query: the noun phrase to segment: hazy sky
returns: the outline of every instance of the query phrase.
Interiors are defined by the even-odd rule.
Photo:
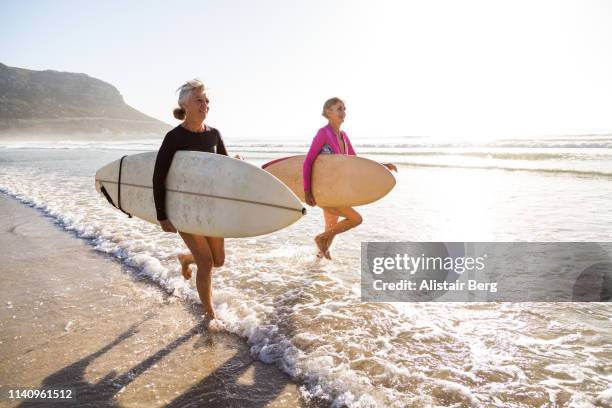
[[[175,125],[171,111],[176,105],[176,88],[186,79],[200,76],[211,90],[212,105],[208,123],[221,129],[226,138],[266,137],[311,138],[325,120],[319,115],[324,100],[337,95],[347,100],[347,120],[344,127],[351,136],[381,137],[415,135],[461,137],[549,135],[612,131],[612,1],[491,1],[295,1],[182,1],[178,2],[94,1],[3,2],[0,14],[0,61],[10,66],[86,73],[115,85],[130,106]]]

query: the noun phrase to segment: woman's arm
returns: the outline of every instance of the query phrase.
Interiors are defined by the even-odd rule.
[[[303,168],[303,183],[305,192],[311,192],[311,178],[312,166],[315,160],[320,152],[322,148],[325,143],[325,133],[323,129],[320,129],[314,138],[304,161]]]
[[[155,206],[158,220],[166,220],[167,216],[165,210],[165,202],[166,190],[165,185],[166,177],[170,167],[174,154],[177,149],[176,143],[172,140],[172,136],[169,132],[164,139],[157,155],[152,179]]]
[[[227,156],[229,156],[228,152],[227,151],[222,138],[221,134],[217,129],[218,141],[217,139],[216,153],[219,154]]]

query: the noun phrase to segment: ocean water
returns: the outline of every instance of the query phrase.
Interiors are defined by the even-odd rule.
[[[337,406],[365,407],[490,406],[565,406],[586,407],[612,405],[612,306],[602,303],[453,303],[366,303],[360,301],[360,242],[366,241],[612,241],[612,135],[586,135],[571,137],[458,141],[417,137],[353,140],[358,153],[375,160],[398,163],[397,186],[389,195],[374,204],[358,208],[364,219],[363,225],[338,237],[331,249],[333,261],[316,260],[313,237],[323,229],[322,213],[316,208],[296,224],[274,234],[248,239],[227,239],[226,265],[213,271],[213,300],[226,329],[243,337],[255,358],[277,365],[302,384],[301,391],[306,399],[317,397]],[[148,278],[153,292],[160,288],[185,302],[199,302],[193,281],[183,281],[175,255],[186,249],[178,236],[164,233],[155,225],[127,217],[110,206],[94,189],[93,175],[99,167],[126,154],[158,149],[160,138],[129,141],[38,141],[0,142],[0,191],[37,208],[67,230],[89,241],[91,245]],[[230,153],[239,153],[256,166],[279,157],[306,152],[308,141],[226,140]]]

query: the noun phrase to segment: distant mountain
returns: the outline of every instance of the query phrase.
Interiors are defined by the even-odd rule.
[[[10,67],[0,63],[0,134],[72,134],[76,133],[83,134],[93,133],[126,134],[151,133],[164,135],[172,126],[144,114],[126,104],[118,90],[110,84],[81,73],[60,72],[51,70],[39,71]]]

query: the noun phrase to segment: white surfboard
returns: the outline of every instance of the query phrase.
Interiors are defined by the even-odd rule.
[[[170,221],[180,231],[208,236],[229,238],[255,236],[270,233],[291,225],[306,213],[298,197],[280,181],[269,173],[246,162],[221,155],[202,152],[180,151],[175,153],[166,180],[166,212]],[[97,170],[95,180],[96,190],[102,194],[104,189],[113,205],[134,216],[153,223],[157,223],[152,184],[153,171],[157,153],[152,152],[125,156],[123,161],[117,160]],[[119,183],[120,163],[121,167],[121,179]]]

